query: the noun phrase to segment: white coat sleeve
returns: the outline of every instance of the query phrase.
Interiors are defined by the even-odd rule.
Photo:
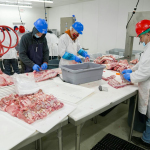
[[[78,39],[77,40],[77,52],[82,48]]]
[[[145,81],[149,78],[150,78],[150,53],[148,53],[150,52],[146,53],[143,59],[142,59],[138,68],[139,69],[134,72],[130,74],[131,81],[132,83],[136,83],[140,82]]]
[[[139,61],[136,65],[131,68],[132,71],[134,71],[138,70],[139,66]]]
[[[58,45],[58,55],[62,57],[65,53],[67,49],[67,42],[66,35],[64,34],[59,38]]]

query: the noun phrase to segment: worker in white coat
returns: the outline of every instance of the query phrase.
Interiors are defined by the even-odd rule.
[[[47,41],[47,43],[49,50],[49,58],[50,60],[55,59],[59,58],[58,57],[58,37],[54,34],[52,33],[54,32],[48,31],[47,32],[46,37]]]
[[[138,83],[139,93],[138,106],[138,110],[142,115],[146,115],[148,119],[147,118],[146,125],[146,129],[143,133],[142,137],[135,137],[133,136],[131,140],[136,144],[147,149],[150,149],[150,20],[142,20],[136,24],[136,31],[137,35],[140,39],[140,42],[142,42],[144,47],[144,52],[141,57],[139,62],[131,69],[125,70],[122,73],[124,74],[124,78],[127,80],[132,82],[133,83]]]
[[[62,35],[59,40],[58,45],[58,52],[61,57],[61,59],[59,65],[59,66],[73,64],[78,63],[82,63],[81,59],[76,55],[78,54],[86,58],[86,57],[90,57],[87,52],[82,49],[79,42],[78,38],[80,33],[81,35],[84,28],[83,26],[80,22],[76,22],[72,25],[71,29],[66,31],[65,34]]]
[[[17,53],[17,52],[15,48],[11,48],[7,53],[2,56],[3,63],[4,67],[5,68],[4,73],[8,75],[11,75],[12,69],[13,67],[14,72],[19,74],[18,62]],[[14,46],[16,44],[17,38],[14,32],[13,34],[13,31],[10,31],[7,27],[6,29],[10,33],[12,41],[11,47],[12,46]],[[3,29],[5,33],[5,39],[3,43],[3,45],[8,46],[9,46],[10,42],[10,39],[8,34],[6,30],[5,32],[5,29]],[[0,40],[4,39],[3,38],[3,34],[4,33],[0,32]],[[6,49],[8,48],[4,48],[4,51],[8,50]]]

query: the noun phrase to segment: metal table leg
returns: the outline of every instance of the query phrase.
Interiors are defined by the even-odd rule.
[[[39,141],[39,150],[42,150],[42,142],[41,138],[37,141]]]
[[[36,140],[35,143],[35,150],[38,150],[38,140]]]
[[[59,145],[59,150],[63,150],[62,137],[62,128],[61,127],[57,130],[59,132],[57,133]]]
[[[75,143],[76,141],[75,146],[75,150],[80,150],[80,142],[81,130],[82,126],[83,128],[84,123],[81,124],[76,127],[76,136]]]
[[[129,137],[129,141],[131,141],[133,130],[134,123],[135,115],[136,107],[137,103],[137,99],[138,93],[137,94],[135,97],[135,101],[133,114],[131,127]]]
[[[92,119],[94,120],[94,124],[98,124],[97,123],[98,116],[96,116]]]

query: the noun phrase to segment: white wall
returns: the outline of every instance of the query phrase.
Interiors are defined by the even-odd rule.
[[[124,49],[125,47],[126,28],[128,12],[132,12],[135,6],[136,6],[137,0],[95,0],[91,1],[85,2],[63,6],[51,8],[49,10],[49,28],[58,29],[56,30],[60,31],[60,18],[63,17],[71,17],[73,14],[76,15],[77,21],[83,22],[84,26],[84,30],[83,35],[80,36],[80,42],[83,48],[89,48],[89,52],[91,53],[100,52],[105,53],[106,50],[109,50],[115,48],[120,48]],[[138,6],[137,11],[150,11],[150,0],[141,0]],[[135,37],[133,48],[135,50],[141,50],[144,48],[141,46],[139,46],[139,39]]]
[[[23,10],[24,10],[24,11],[20,13],[21,15],[22,21],[26,23],[26,28],[31,31],[33,27],[33,23],[39,18],[41,18],[45,19],[45,12],[43,8],[19,8]],[[0,6],[0,25],[9,25],[7,26],[13,27],[13,22],[20,22],[20,18],[18,8],[19,7],[10,7]]]

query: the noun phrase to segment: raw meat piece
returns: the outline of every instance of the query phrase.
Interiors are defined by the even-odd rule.
[[[3,74],[2,70],[0,68],[0,74]]]
[[[130,63],[135,64],[137,64],[139,62],[138,59],[133,59],[135,60],[130,61]]]
[[[6,82],[5,78],[2,77],[2,75],[0,75],[0,86],[7,86],[7,82]]]
[[[86,57],[84,61],[85,62],[90,62],[89,57]]]
[[[14,103],[6,107],[6,111],[11,115],[15,117],[17,117],[17,115],[19,112],[19,106],[14,104]]]
[[[52,112],[61,108],[65,105],[64,104],[60,102],[57,98],[52,95],[50,95],[44,94],[42,90],[40,90],[36,93],[22,96],[20,96],[16,94],[12,94],[8,96],[1,99],[0,102],[0,110],[8,112],[11,115],[25,121],[26,122],[30,124],[36,121],[37,120],[45,118],[46,116]]]
[[[114,79],[110,79],[108,82],[109,85],[117,89],[128,85],[132,85],[132,83],[121,83]]]
[[[13,79],[12,77],[7,75],[3,73],[3,74],[0,75],[1,76],[4,78],[5,78],[6,82],[7,85],[11,85],[14,84]]]
[[[114,75],[110,75],[112,76],[105,78],[106,77],[102,77],[103,80],[108,81],[109,79],[113,79],[117,76]]]
[[[113,87],[117,89],[128,85],[134,85],[132,83],[124,79],[123,75],[121,74],[120,73],[121,80],[122,78],[122,83],[119,82],[115,79],[116,75],[111,75],[111,76],[106,78],[102,77],[103,80],[108,81],[108,84]]]
[[[14,84],[13,81],[12,77],[9,76],[5,74],[1,71],[1,68],[0,70],[0,86],[6,86]]]
[[[23,112],[20,111],[17,115],[18,118],[30,124],[34,122],[39,119],[39,118],[38,114],[32,111],[28,110],[27,111],[23,111]]]
[[[45,70],[43,71],[37,72],[33,72],[34,74],[35,81],[38,82],[43,81],[48,79],[53,78],[57,76],[58,72],[57,72],[53,70]]]

